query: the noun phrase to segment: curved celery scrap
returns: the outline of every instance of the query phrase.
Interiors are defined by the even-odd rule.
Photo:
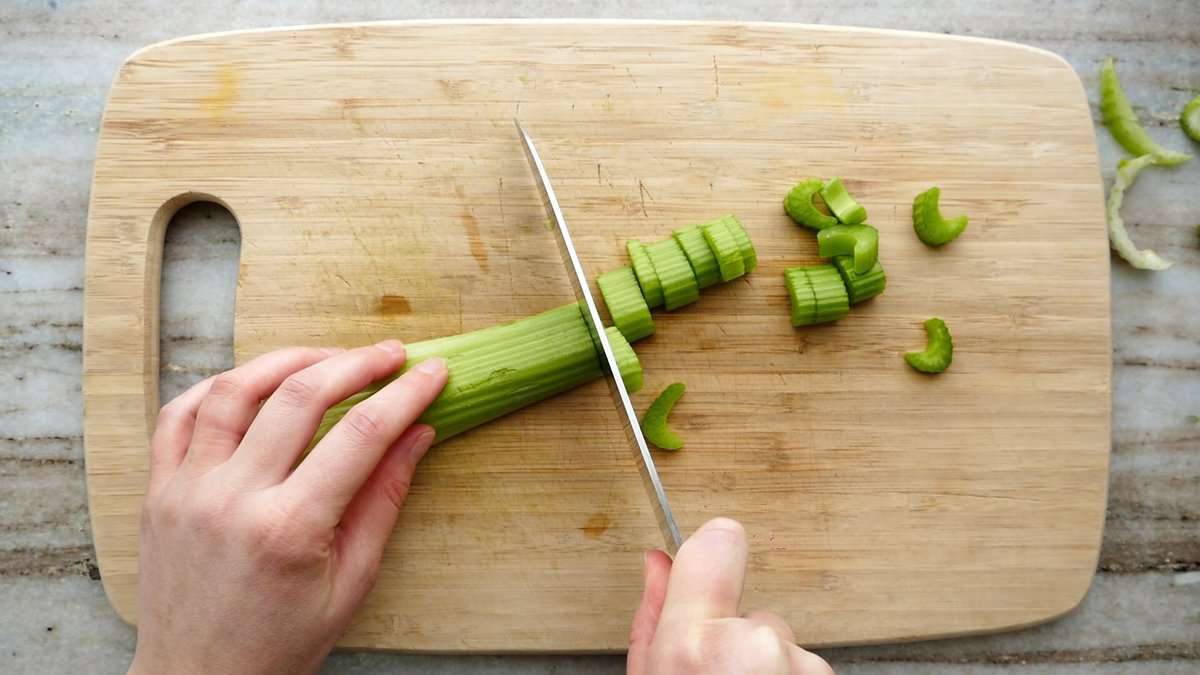
[[[1107,217],[1110,246],[1133,267],[1140,269],[1161,271],[1170,268],[1173,263],[1163,259],[1151,249],[1138,249],[1129,236],[1120,212],[1125,191],[1133,184],[1140,171],[1149,165],[1159,163],[1154,155],[1146,154],[1131,160],[1121,160],[1118,164],[1116,175],[1107,200]]]
[[[1139,122],[1122,88],[1116,73],[1113,60],[1110,56],[1105,62],[1102,70],[1100,84],[1101,99],[1100,106],[1104,122],[1115,140],[1127,151],[1134,156],[1153,155],[1156,163],[1169,166],[1181,164],[1191,159],[1191,155],[1165,149],[1152,139]]]
[[[853,255],[854,271],[859,274],[868,274],[878,261],[878,231],[871,225],[839,225],[822,230],[817,234],[819,256],[830,258],[845,255]]]
[[[927,245],[935,247],[944,245],[955,239],[964,231],[968,224],[968,217],[964,215],[949,219],[944,218],[940,212],[939,206],[940,188],[935,186],[918,195],[914,200],[912,210],[912,216],[914,229],[919,239]]]
[[[816,178],[803,180],[791,189],[784,200],[785,211],[796,223],[810,228],[819,230],[837,225],[837,219],[818,210],[814,205],[814,198],[818,197],[824,186],[822,181]]]
[[[667,450],[677,450],[683,447],[683,440],[673,431],[668,427],[667,419],[676,402],[681,398],[685,391],[685,385],[681,383],[674,383],[665,388],[649,407],[641,419],[641,427],[645,439],[657,447]]]
[[[927,320],[923,324],[927,334],[927,345],[924,351],[916,352],[909,352],[905,354],[905,361],[913,368],[923,373],[936,374],[944,371],[951,365],[953,354],[953,345],[951,335],[944,321],[936,316]]]
[[[838,177],[826,182],[821,191],[821,196],[829,208],[841,223],[851,225],[862,223],[867,219],[867,213],[864,207],[851,197]]]
[[[1200,142],[1200,95],[1188,102],[1181,113],[1180,120],[1181,128],[1188,137],[1194,141]]]

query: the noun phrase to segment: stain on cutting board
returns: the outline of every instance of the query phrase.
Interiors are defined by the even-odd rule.
[[[610,517],[606,514],[598,512],[590,516],[580,529],[587,538],[594,539],[599,539],[609,528],[611,524]]]
[[[237,95],[240,75],[236,67],[231,64],[223,64],[216,73],[216,91],[212,94],[201,98],[201,104],[205,111],[213,118],[220,118],[225,115]]]

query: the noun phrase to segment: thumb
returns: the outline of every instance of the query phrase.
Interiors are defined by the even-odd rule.
[[[339,547],[344,563],[342,573],[362,582],[363,588],[356,588],[364,594],[373,585],[375,572],[407,494],[417,465],[436,437],[433,428],[419,423],[407,429],[389,449],[343,514],[339,527]]]
[[[665,598],[667,585],[672,565],[671,558],[664,552],[657,549],[645,552],[643,573],[644,577],[644,589],[640,604],[635,613],[630,632],[630,643],[627,661],[627,675],[644,675],[648,673],[647,668],[649,649],[655,634]]]
[[[716,518],[706,523],[693,533],[682,545],[675,559],[663,611],[664,620],[683,623],[737,617],[748,558],[748,547],[745,531],[741,524],[728,518]]]

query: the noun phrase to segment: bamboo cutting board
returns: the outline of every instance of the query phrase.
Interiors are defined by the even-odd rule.
[[[665,238],[672,229],[732,212],[741,218],[757,245],[761,266],[746,279],[712,288],[686,310],[656,313],[658,334],[637,344],[647,375],[639,410],[670,381],[689,385],[672,421],[688,442],[683,452],[656,454],[684,532],[719,514],[744,522],[753,549],[744,605],[780,610],[808,645],[906,640],[1024,626],[1060,615],[1079,603],[1094,572],[1105,509],[1110,380],[1109,263],[1091,118],[1079,80],[1066,62],[1048,52],[992,41],[885,31],[791,25],[603,22],[435,22],[344,25],[199,36],[155,45],[133,55],[116,77],[101,130],[88,226],[85,343],[86,454],[93,531],[105,588],[120,616],[135,621],[136,551],[149,436],[157,407],[158,283],[163,231],[176,209],[204,198],[228,205],[242,231],[235,335],[237,360],[290,344],[352,346],[396,336],[412,342],[526,316],[572,299],[512,122],[518,115],[538,142],[591,274],[626,264],[623,240]],[[442,651],[621,651],[640,590],[641,552],[661,541],[604,384],[594,383],[437,446],[420,469],[374,592],[343,639],[343,646]],[[814,238],[781,213],[782,196],[802,176],[842,176],[879,230],[889,289],[835,325],[792,330],[781,271],[817,261]],[[911,198],[934,183],[942,188],[944,212],[971,214],[966,234],[940,251],[921,246],[910,229]],[[922,319],[945,317],[957,342],[953,368],[937,378],[910,371],[900,354],[924,346]]]

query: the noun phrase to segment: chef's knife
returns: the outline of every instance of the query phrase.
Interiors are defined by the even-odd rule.
[[[582,315],[601,345],[607,365],[609,388],[631,446],[636,449],[636,459],[644,485],[655,511],[658,523],[669,552],[674,555],[682,542],[669,502],[637,419],[627,390],[619,374],[616,358],[607,337],[596,305],[560,206],[545,168],[531,138],[516,120],[516,125],[528,160],[540,190],[546,209],[557,225],[556,231],[560,252],[580,306]]]

